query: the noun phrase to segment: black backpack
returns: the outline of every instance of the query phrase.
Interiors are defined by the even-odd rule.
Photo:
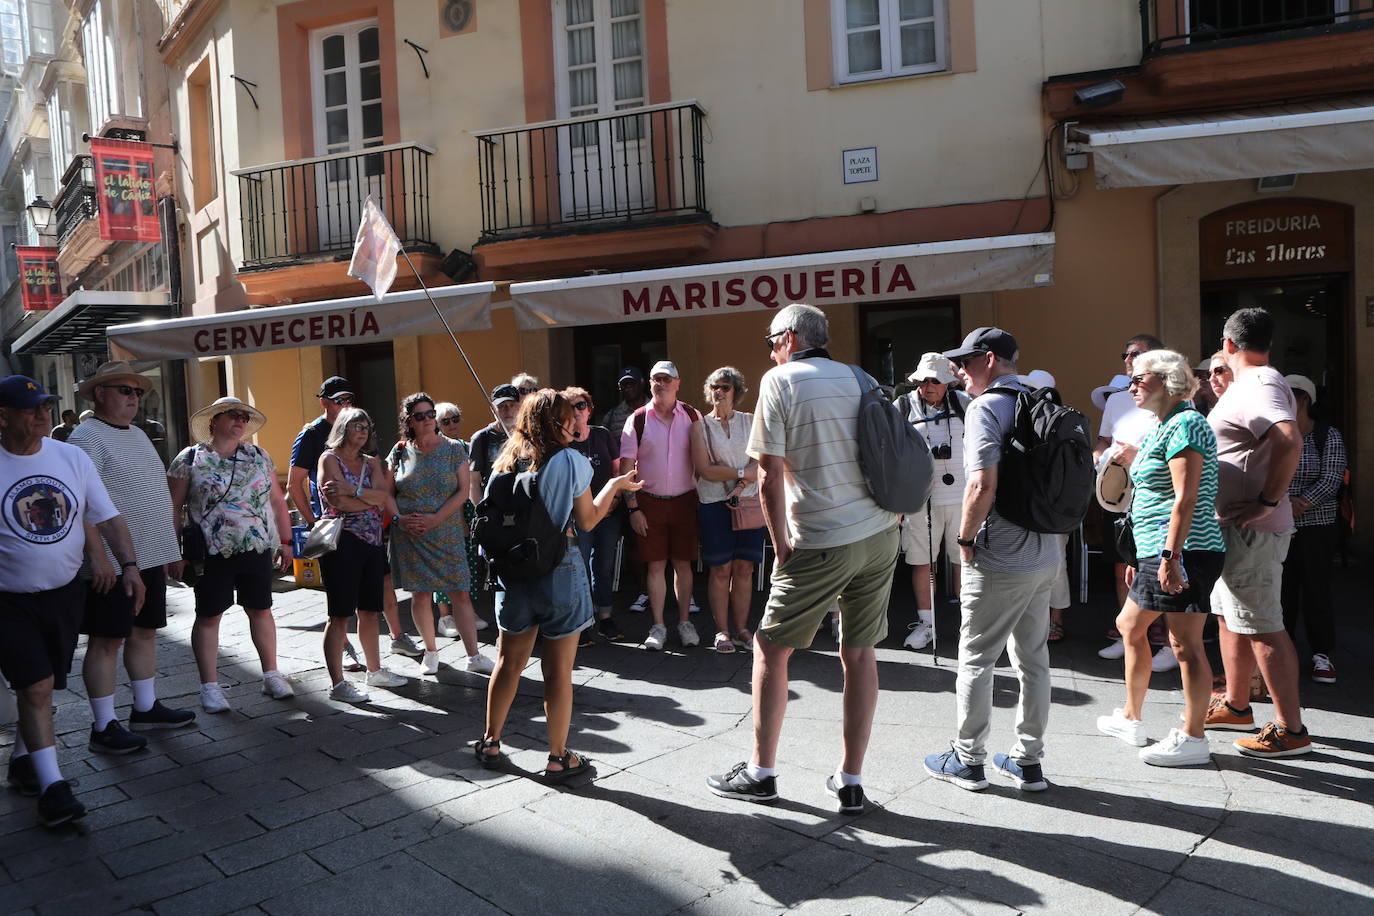
[[[1044,533],[1069,533],[1081,523],[1093,498],[1095,470],[1087,419],[1076,409],[1064,406],[1057,389],[1046,387],[1030,392],[1005,387],[988,389],[985,393],[1010,395],[1015,399],[1014,417],[999,466],[995,508],[1002,517],[1027,530]]]
[[[870,493],[881,508],[895,513],[912,514],[925,506],[931,491],[934,473],[933,460],[926,440],[907,420],[902,410],[887,400],[877,382],[856,366],[850,365],[861,392],[857,434],[859,463]]]
[[[491,475],[484,498],[477,505],[472,530],[494,572],[503,580],[526,581],[537,579],[550,573],[565,556],[567,544],[565,533],[567,520],[554,521],[539,495],[538,473],[512,470]]]

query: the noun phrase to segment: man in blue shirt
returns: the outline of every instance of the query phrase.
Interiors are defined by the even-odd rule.
[[[287,488],[288,499],[301,514],[306,525],[313,526],[321,511],[316,481],[319,458],[327,448],[325,444],[334,421],[342,409],[353,405],[354,397],[349,381],[335,375],[324,381],[317,395],[324,413],[303,427],[293,442]]]

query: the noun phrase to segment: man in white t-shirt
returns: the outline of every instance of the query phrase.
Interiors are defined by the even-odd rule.
[[[80,448],[47,438],[50,403],[56,399],[31,378],[16,375],[0,380],[0,558],[0,671],[16,693],[19,709],[19,727],[7,774],[9,783],[24,794],[39,795],[38,814],[45,825],[54,826],[84,816],[85,810],[61,775],[55,745],[52,704],[53,689],[64,688],[77,641],[84,601],[84,585],[78,577],[87,545],[84,526],[91,523],[112,549],[121,572],[137,567],[131,536],[90,460]],[[124,575],[122,586],[138,611],[146,592],[139,576]]]

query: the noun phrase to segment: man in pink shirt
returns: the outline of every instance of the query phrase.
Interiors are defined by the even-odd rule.
[[[638,556],[647,566],[646,585],[653,621],[644,645],[650,651],[661,651],[667,638],[664,617],[667,563],[672,561],[679,614],[678,634],[684,648],[699,645],[699,636],[688,618],[693,586],[692,566],[698,551],[696,481],[690,443],[690,427],[700,419],[700,412],[676,399],[681,380],[673,362],[659,361],[650,372],[651,401],[629,416],[621,433],[620,474],[634,469],[644,484],[642,491],[625,494],[631,525],[638,539]]]
[[[1264,309],[1246,308],[1233,313],[1224,325],[1224,357],[1235,378],[1207,417],[1218,442],[1218,490],[1215,504],[1226,546],[1225,567],[1211,597],[1213,612],[1221,615],[1220,640],[1227,685],[1227,696],[1214,700],[1206,716],[1206,728],[1245,731],[1254,729],[1254,717],[1249,705],[1249,687],[1255,663],[1265,677],[1277,717],[1256,735],[1239,738],[1234,744],[1242,754],[1257,757],[1286,757],[1310,752],[1311,741],[1300,715],[1297,654],[1284,625],[1281,602],[1282,565],[1295,527],[1287,491],[1301,454],[1302,436],[1297,427],[1295,400],[1290,386],[1268,362],[1275,322]]]

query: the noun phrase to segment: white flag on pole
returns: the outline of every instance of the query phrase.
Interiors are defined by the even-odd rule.
[[[347,274],[367,283],[380,303],[393,283],[397,272],[397,256],[402,252],[402,245],[387,219],[369,194],[365,202],[352,258]]]

